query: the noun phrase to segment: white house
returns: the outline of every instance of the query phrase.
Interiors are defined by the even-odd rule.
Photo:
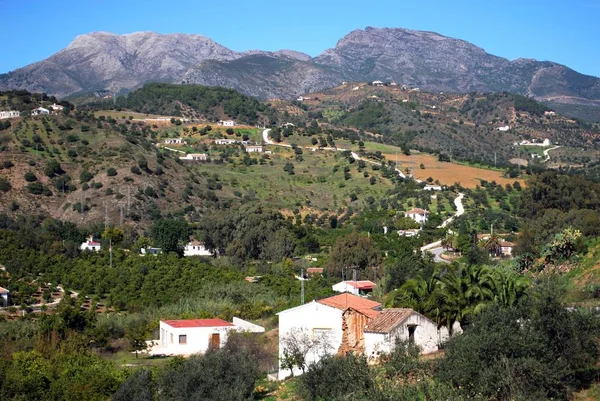
[[[54,103],[49,107],[54,111],[62,111],[64,110],[64,106],[60,105],[58,105],[55,103]]]
[[[498,127],[497,130],[503,132],[509,131],[510,130],[510,126],[506,125],[507,126]]]
[[[440,191],[442,190],[442,186],[440,185],[431,185],[427,184],[423,189],[425,190],[434,191]]]
[[[40,107],[33,110],[32,109],[31,116],[45,115],[49,115],[50,113],[50,111],[49,110],[42,107]]]
[[[0,119],[3,119],[16,118],[20,117],[20,112],[15,110],[12,110],[8,111],[0,111]]]
[[[205,161],[208,159],[208,155],[206,153],[203,153],[199,154],[187,154],[186,156],[182,156],[178,158],[182,160],[195,161]]]
[[[366,349],[366,356],[370,359],[377,359],[383,353],[390,353],[393,349],[397,339],[413,342],[420,347],[422,353],[426,354],[438,351],[439,345],[447,340],[449,336],[448,331],[445,327],[439,329],[436,323],[411,309],[405,308],[393,308],[389,309],[385,309],[374,318],[371,321],[364,329],[364,333]]]
[[[8,289],[1,287],[0,288],[0,302],[1,306],[5,307],[8,306],[8,299],[10,291]]]
[[[209,319],[161,320],[159,324],[159,337],[158,344],[148,352],[153,355],[177,355],[186,356],[205,352],[210,348],[221,348],[226,342],[230,332],[235,331],[241,331],[259,333],[264,333],[264,328],[238,318],[234,317],[232,323],[217,318]]]
[[[218,126],[219,125],[227,127],[233,127],[237,125],[235,121],[231,120],[222,120],[218,122]]]
[[[375,81],[373,81],[372,84],[374,86],[382,86],[385,84],[381,81],[377,80]]]
[[[419,229],[409,229],[405,230],[398,230],[397,232],[399,236],[408,237],[413,237],[417,235],[418,235],[421,230]]]
[[[416,222],[419,223],[423,223],[427,222],[429,213],[428,211],[420,208],[414,208],[410,210],[405,212],[404,211],[404,216],[410,218]]]
[[[343,281],[332,286],[333,291],[344,293],[350,293],[354,295],[365,295],[372,292],[376,285],[377,284],[367,280],[362,281]]]
[[[552,111],[546,111],[543,113],[547,116],[555,116],[556,114],[556,112]]]
[[[236,144],[240,142],[240,141],[233,139],[216,139],[215,142],[215,144],[222,145],[227,145]]]
[[[140,251],[140,255],[144,256],[147,255],[152,255],[157,256],[157,255],[162,253],[162,249],[160,248],[149,247],[147,248],[141,248]]]
[[[90,235],[87,240],[81,244],[80,249],[84,251],[86,250],[93,251],[99,251],[101,248],[101,244],[100,242],[96,242],[93,240],[93,236]]]
[[[366,325],[378,314],[381,308],[381,304],[347,293],[339,295],[306,304],[279,312],[279,351],[280,361],[278,377],[281,381],[292,374],[291,369],[283,367],[282,362],[286,352],[286,344],[290,342],[296,346],[303,347],[307,351],[306,356],[307,366],[321,359],[324,355],[336,353],[344,354],[348,352],[364,352],[365,348],[363,330]],[[293,371],[294,375],[301,374],[302,370],[294,366]]]
[[[249,145],[245,147],[246,152],[249,153],[263,153],[264,151],[264,147],[261,145]]]
[[[187,244],[186,245],[184,249],[184,256],[212,256],[211,252],[206,249],[203,244],[196,240],[193,240]]]
[[[163,142],[166,144],[183,144],[183,138],[168,138]]]

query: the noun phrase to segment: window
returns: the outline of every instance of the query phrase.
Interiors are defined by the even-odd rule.
[[[173,344],[173,335],[171,332],[170,337],[170,343]]]
[[[187,335],[179,335],[179,344],[187,344]]]

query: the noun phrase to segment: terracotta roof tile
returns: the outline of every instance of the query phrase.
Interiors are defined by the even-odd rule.
[[[388,309],[385,309],[378,314],[364,329],[365,332],[380,333],[388,333],[404,321],[411,315],[416,312],[412,309],[406,308],[392,308]]]
[[[377,286],[376,285],[376,284],[372,282],[367,280],[362,280],[364,281],[347,281],[346,283],[351,286],[355,288],[362,289],[372,289]]]
[[[380,303],[347,293],[344,293],[339,295],[334,296],[317,301],[322,304],[339,309],[344,310],[348,308],[351,308],[369,315],[373,315],[372,311],[376,314],[381,307]]]
[[[410,210],[405,212],[405,214],[429,214],[429,211],[419,208],[414,208]]]
[[[218,318],[214,318],[212,319],[198,319],[176,320],[163,320],[162,322],[172,327],[177,328],[186,328],[209,327],[229,327],[234,326],[233,324]]]

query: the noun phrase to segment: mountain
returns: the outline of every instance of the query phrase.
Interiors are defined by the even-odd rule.
[[[376,80],[393,81],[433,91],[462,92],[489,92],[508,91],[560,104],[581,104],[589,106],[600,106],[600,79],[582,74],[559,64],[528,59],[509,60],[495,56],[468,42],[440,35],[436,33],[396,28],[369,28],[356,30],[339,40],[335,47],[314,58],[302,53],[290,50],[271,52],[257,50],[242,52],[235,52],[203,36],[179,34],[163,35],[151,32],[144,32],[122,35],[100,32],[79,36],[68,47],[45,60],[0,76],[0,89],[14,88],[41,91],[60,96],[106,90],[115,93],[136,88],[149,81],[177,83],[192,83],[233,88],[246,94],[262,98],[286,98],[334,86],[342,81],[369,81]]]

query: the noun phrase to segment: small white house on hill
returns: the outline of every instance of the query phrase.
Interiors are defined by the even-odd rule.
[[[183,144],[183,138],[168,138],[163,142],[166,144]]]
[[[196,240],[192,240],[185,246],[184,251],[184,256],[212,256],[211,252],[206,249],[202,243]]]
[[[20,117],[20,111],[10,110],[8,111],[0,111],[0,119],[3,119],[16,118]]]
[[[429,214],[430,213],[426,210],[419,208],[414,208],[410,210],[405,212],[404,211],[404,216],[410,218],[416,222],[419,223],[423,223],[427,222]]]
[[[234,317],[233,323],[228,322],[218,318],[206,319],[168,320],[161,320],[159,324],[159,337],[158,344],[151,349],[149,353],[153,355],[177,355],[186,356],[205,352],[211,348],[221,348],[226,342],[229,335],[232,331],[260,333],[264,333],[264,328],[247,321]]]
[[[264,151],[264,147],[261,145],[247,145],[245,148],[246,152],[249,153],[263,153]]]
[[[87,240],[80,245],[80,249],[83,251],[87,250],[92,251],[97,251],[101,250],[101,243],[93,240],[93,236],[89,236]]]
[[[198,154],[186,154],[186,156],[182,156],[178,158],[181,160],[190,161],[207,161],[209,156],[205,153],[200,153]]]
[[[33,110],[32,109],[31,116],[45,115],[49,115],[50,113],[50,111],[49,110],[42,107],[40,107]]]
[[[232,120],[222,120],[218,122],[218,125],[226,127],[232,127],[236,126],[236,122]]]
[[[7,305],[8,307],[8,299],[10,291],[8,289],[1,287],[0,288],[0,306],[6,307]]]
[[[372,282],[367,280],[361,281],[343,281],[332,286],[333,291],[344,293],[348,292],[354,295],[366,295],[372,292],[376,285],[376,284]]]
[[[385,309],[368,324],[364,330],[366,349],[366,354],[368,358],[376,359],[383,353],[390,353],[394,348],[396,339],[409,341],[414,343],[420,347],[422,353],[425,354],[438,351],[439,345],[448,339],[448,331],[446,328],[438,329],[437,324],[421,314],[416,312],[412,309],[404,308],[393,308],[389,309]]]

